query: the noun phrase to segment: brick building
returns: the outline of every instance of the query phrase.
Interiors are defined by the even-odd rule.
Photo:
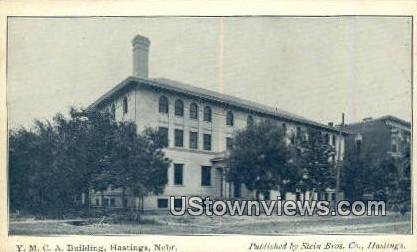
[[[168,196],[210,196],[214,198],[253,198],[255,193],[247,190],[244,185],[234,185],[225,181],[225,153],[230,144],[236,130],[244,128],[250,123],[265,119],[273,121],[285,129],[288,138],[297,134],[305,134],[308,127],[317,129],[328,136],[329,143],[335,146],[336,150],[343,160],[345,134],[341,135],[335,127],[324,125],[284,111],[246,100],[166,79],[154,79],[148,78],[148,55],[150,42],[148,38],[138,35],[132,40],[133,50],[133,76],[129,77],[117,85],[92,104],[90,108],[102,110],[108,110],[114,113],[116,120],[130,120],[136,123],[140,132],[148,127],[157,128],[167,136],[168,147],[164,149],[165,155],[173,161],[168,170],[168,181],[163,194],[146,196],[142,204],[137,198],[127,197],[127,207],[137,207],[140,203],[144,209],[163,209],[168,207]],[[92,205],[118,207],[122,205],[119,189],[110,188],[102,195],[93,192],[91,200]],[[280,193],[271,191],[270,198],[275,197]],[[286,198],[294,197],[294,194],[287,194]],[[329,198],[333,192],[329,190]]]
[[[366,118],[362,121],[357,123],[348,124],[344,126],[344,129],[350,133],[346,139],[346,152],[355,153],[358,155],[364,155],[370,158],[377,158],[384,157],[387,155],[394,157],[400,157],[404,155],[406,151],[410,146],[411,142],[411,123],[393,116],[388,115],[377,118]]]

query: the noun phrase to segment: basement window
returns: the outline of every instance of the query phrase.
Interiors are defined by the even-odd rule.
[[[168,208],[168,199],[158,199],[157,202],[157,207],[160,208]]]

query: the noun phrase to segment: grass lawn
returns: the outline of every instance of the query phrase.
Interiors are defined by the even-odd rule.
[[[182,216],[178,217],[169,215],[143,215],[144,224],[133,223],[125,224],[100,224],[96,223],[77,226],[64,221],[43,220],[21,221],[11,220],[9,231],[10,235],[23,235],[78,234],[83,235],[118,234],[235,234],[345,234],[349,233],[372,234],[409,234],[411,230],[411,218],[409,214],[403,216],[396,214],[390,214],[386,216],[360,217],[356,216],[338,217],[330,216],[326,217],[318,216],[309,217],[295,216],[291,217],[287,216],[224,216],[220,217],[216,216]]]

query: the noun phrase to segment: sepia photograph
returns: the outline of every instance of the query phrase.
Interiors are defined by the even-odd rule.
[[[7,114],[8,236],[96,235],[337,235],[409,235],[413,234],[411,156],[412,149],[413,16],[235,16],[37,17],[7,17]],[[395,244],[369,243],[364,249],[400,250]],[[106,251],[139,251],[138,248],[113,246]],[[76,247],[68,246],[65,251],[100,251]],[[266,249],[260,245],[252,244],[254,250]]]

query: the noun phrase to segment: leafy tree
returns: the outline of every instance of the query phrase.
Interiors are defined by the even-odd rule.
[[[71,209],[80,209],[80,194],[89,195],[90,190],[103,191],[110,185],[117,187],[129,188],[135,196],[161,192],[167,181],[166,172],[170,162],[164,155],[159,144],[160,140],[154,130],[148,129],[142,134],[137,134],[137,129],[135,124],[131,122],[115,122],[109,113],[71,109],[69,119],[58,113],[51,122],[35,121],[35,127],[31,129],[22,128],[10,131],[9,152],[10,184],[11,208],[25,210],[32,213],[41,213],[61,217]]]
[[[294,158],[296,166],[304,172],[296,186],[303,191],[317,192],[320,196],[328,188],[334,188],[336,183],[335,180],[335,148],[329,144],[320,131],[312,129],[309,129],[306,137],[302,136],[297,137],[294,147],[295,158]]]
[[[343,166],[341,170],[341,188],[344,193],[346,198],[352,200],[358,200],[362,199],[363,194],[369,191],[367,187],[368,181],[370,176],[369,171],[368,165],[365,159],[361,157],[356,153],[347,152],[345,158]]]
[[[410,154],[409,148],[407,149],[403,157],[396,158],[389,156],[379,158],[357,153],[348,153],[342,175],[343,189],[348,199],[353,200],[361,199],[365,193],[371,194],[375,200],[385,200],[389,205],[388,207],[395,207],[403,213],[410,210],[411,199]]]
[[[396,159],[395,162],[397,168],[395,173],[392,174],[390,186],[387,191],[388,198],[386,199],[390,206],[400,211],[403,214],[411,210],[411,168],[410,149],[411,148],[407,147],[403,156]]]
[[[263,121],[252,125],[243,130],[239,131],[233,139],[233,147],[228,161],[230,165],[227,175],[228,180],[237,183],[243,183],[250,190],[256,190],[264,194],[271,190],[282,190],[286,184],[293,180],[296,173],[293,166],[289,162],[291,157],[289,148],[287,146],[282,128],[281,128],[269,121]]]

